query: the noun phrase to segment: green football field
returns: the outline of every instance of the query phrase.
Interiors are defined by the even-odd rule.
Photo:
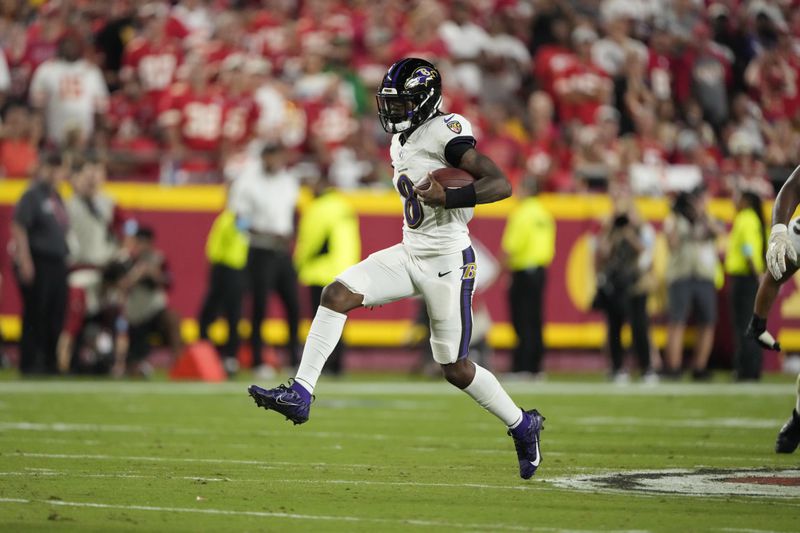
[[[534,480],[519,480],[512,442],[498,421],[444,382],[410,380],[402,376],[359,377],[338,381],[321,381],[309,423],[299,427],[254,406],[243,381],[217,385],[167,382],[51,381],[0,379],[0,531],[102,531],[125,530],[156,531],[711,531],[800,531],[800,453],[780,457],[773,452],[775,435],[794,404],[794,386],[790,377],[772,377],[768,383],[745,385],[723,383],[613,386],[590,377],[555,376],[545,383],[508,383],[508,390],[524,408],[538,408],[547,418],[542,436],[543,461]]]

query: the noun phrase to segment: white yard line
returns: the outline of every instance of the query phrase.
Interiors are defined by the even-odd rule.
[[[235,481],[231,479],[215,477],[213,478],[197,476],[160,476],[139,474],[123,473],[90,474],[47,470],[33,472],[29,471],[17,472],[0,472],[0,477],[6,476],[17,477],[15,476],[34,478],[38,476],[53,477],[95,478],[146,479],[172,480],[175,479],[179,480],[215,482],[230,481]],[[264,482],[264,479],[259,480],[235,480],[240,481]]]
[[[19,422],[0,422],[0,431],[7,430],[35,431],[48,432],[129,432],[138,433],[148,429],[142,426],[103,424],[62,423],[40,423],[21,421]]]
[[[269,461],[208,458],[191,458],[144,456],[115,456],[103,454],[64,454],[21,452],[16,452],[3,455],[24,457],[58,459],[114,460],[153,462],[175,462],[198,463],[226,464],[250,465],[268,468],[278,466],[311,466],[357,468],[377,468],[377,465],[315,462],[303,462]]]
[[[270,479],[271,483],[290,483],[321,485],[319,484],[340,485],[367,486],[416,487],[466,489],[510,490],[521,491],[539,490],[541,487],[530,485],[498,485],[475,483],[451,483],[400,481],[379,481],[335,479]],[[164,481],[176,480],[241,483],[263,483],[265,479],[251,479],[220,477],[149,475],[125,472],[120,473],[91,474],[62,471],[46,470],[48,471],[20,471],[0,472],[0,476],[37,477],[35,476],[56,477],[92,478],[115,478],[126,479],[130,478],[151,479],[156,479]]]
[[[765,383],[742,384],[728,383],[715,383],[699,385],[691,383],[663,384],[656,386],[647,386],[638,384],[622,387],[607,383],[570,383],[550,382],[540,383],[508,382],[503,385],[510,393],[530,395],[615,396],[792,396],[794,391],[793,384]],[[242,383],[228,383],[213,384],[209,383],[78,381],[21,381],[17,382],[5,382],[0,385],[0,395],[20,394],[134,394],[193,395],[237,395],[246,396],[246,385]],[[347,395],[455,396],[462,393],[444,382],[332,382],[322,381],[319,386],[320,397]]]
[[[584,417],[570,420],[570,422],[583,426],[619,426],[623,427],[634,426],[681,428],[715,428],[738,429],[771,429],[778,428],[783,424],[783,419],[726,418],[704,418],[696,419],[684,418],[671,420],[660,417],[625,417],[604,416],[600,417]]]
[[[128,505],[91,502],[77,502],[57,500],[30,500],[11,498],[0,498],[0,503],[15,504],[42,504],[63,507],[85,508],[156,512],[198,514],[230,516],[246,516],[251,517],[317,521],[386,524],[403,526],[436,527],[467,529],[483,531],[495,530],[512,531],[564,531],[556,528],[542,528],[496,523],[457,523],[434,520],[378,518],[348,515],[319,515],[261,511],[242,511],[222,509],[205,508],[168,507],[145,505]]]

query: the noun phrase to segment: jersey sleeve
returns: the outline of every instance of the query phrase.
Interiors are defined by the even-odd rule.
[[[29,190],[24,193],[15,207],[13,215],[13,221],[26,230],[30,230],[33,225],[34,219],[36,215],[36,208],[34,194]]]
[[[35,108],[41,108],[46,104],[49,88],[49,79],[50,63],[46,62],[39,66],[34,73],[30,84],[29,97],[31,105]]]
[[[473,134],[471,123],[467,119],[460,115],[456,114],[448,114],[434,120],[440,121],[436,129],[437,144],[439,144],[444,160],[450,165],[456,167],[459,165],[461,158],[465,152],[476,145],[476,140]]]

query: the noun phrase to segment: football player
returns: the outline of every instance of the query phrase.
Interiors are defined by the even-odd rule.
[[[338,275],[335,281],[325,287],[306,342],[301,363],[294,379],[288,386],[266,389],[253,385],[247,390],[259,406],[281,413],[296,424],[307,422],[313,392],[325,361],[340,338],[349,311],[362,306],[371,307],[418,295],[425,300],[430,318],[431,346],[434,359],[441,365],[447,381],[465,392],[481,406],[502,420],[515,444],[521,478],[529,479],[540,465],[539,435],[545,418],[536,410],[525,411],[515,404],[492,373],[466,358],[473,328],[471,304],[476,275],[476,263],[467,228],[476,204],[496,202],[511,195],[511,184],[494,162],[476,150],[470,123],[461,115],[441,113],[442,83],[439,71],[428,60],[405,58],[392,65],[384,77],[376,95],[380,122],[386,132],[393,134],[390,151],[394,173],[393,182],[404,208],[403,242],[377,252]],[[429,173],[443,167],[457,167],[476,177],[474,184],[459,188],[445,189]],[[417,188],[424,180],[431,182],[429,188]]]
[[[782,187],[775,201],[772,218],[772,227],[766,251],[766,263],[770,274],[763,277],[758,290],[754,306],[754,313],[747,332],[764,348],[772,350],[780,350],[780,345],[765,327],[769,311],[777,297],[781,285],[791,278],[798,269],[797,259],[800,248],[800,218],[789,221],[800,201],[800,165],[793,172]],[[800,376],[798,374],[796,404],[789,419],[782,427],[777,438],[775,448],[777,453],[792,453],[800,443]]]

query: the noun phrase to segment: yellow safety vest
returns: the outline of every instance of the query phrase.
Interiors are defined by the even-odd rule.
[[[338,274],[361,259],[361,242],[358,218],[352,207],[340,192],[330,189],[312,201],[302,213],[298,228],[294,257],[299,279],[305,286],[323,286],[333,281]]]
[[[530,268],[547,266],[552,262],[555,252],[556,225],[553,217],[536,197],[527,197],[510,213],[502,238],[502,247],[508,258],[508,264],[511,270],[525,270]]]
[[[209,233],[206,244],[206,255],[211,264],[222,264],[234,269],[243,269],[247,262],[249,241],[246,233],[238,228],[236,222],[236,215],[231,211],[225,210],[217,216]]]
[[[724,266],[726,274],[733,275],[746,275],[751,274],[748,259],[751,259],[757,270],[756,274],[762,273],[765,267],[763,253],[764,240],[762,234],[763,228],[762,223],[758,215],[751,207],[739,212],[735,217],[728,241]]]

